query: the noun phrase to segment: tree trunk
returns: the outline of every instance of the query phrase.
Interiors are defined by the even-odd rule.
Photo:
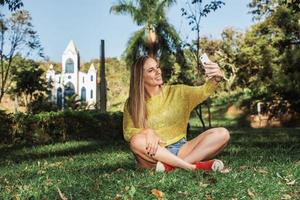
[[[211,117],[210,104],[210,98],[208,98],[207,101],[208,117],[209,124],[209,128],[213,127],[212,126],[211,123]]]
[[[2,99],[4,95],[4,90],[3,92],[1,87],[0,94],[0,104],[2,101]]]
[[[157,42],[157,36],[153,26],[149,26],[148,28],[147,35],[147,39],[146,43],[148,50],[148,56],[152,58],[156,58],[156,50],[155,46]]]
[[[196,113],[200,120],[202,124],[203,129],[205,130],[206,128],[205,123],[203,119],[202,112],[202,106],[201,108],[202,104],[199,104],[196,109]]]

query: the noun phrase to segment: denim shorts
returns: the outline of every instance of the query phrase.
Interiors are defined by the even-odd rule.
[[[171,144],[167,146],[166,145],[167,150],[168,150],[172,153],[177,156],[180,148],[186,143],[186,139],[184,138],[181,139],[175,143]]]

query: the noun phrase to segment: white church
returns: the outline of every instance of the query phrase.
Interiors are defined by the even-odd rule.
[[[64,104],[65,97],[70,96],[77,94],[81,101],[86,103],[91,106],[95,105],[99,100],[100,96],[99,91],[99,87],[97,83],[97,71],[92,63],[87,73],[85,73],[80,71],[80,59],[79,52],[76,47],[72,39],[69,43],[62,56],[62,73],[56,73],[53,68],[53,65],[50,66],[46,74],[46,78],[51,85],[51,93],[49,97],[51,101],[56,103],[61,108]]]

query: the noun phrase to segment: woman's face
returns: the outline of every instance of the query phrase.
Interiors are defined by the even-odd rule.
[[[163,83],[161,72],[161,70],[157,62],[152,58],[148,58],[145,63],[144,66],[144,82],[145,86],[149,86],[152,87],[162,85]]]

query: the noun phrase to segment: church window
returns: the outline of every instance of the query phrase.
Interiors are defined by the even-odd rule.
[[[72,59],[70,58],[68,59],[67,60],[65,66],[65,73],[74,73],[74,63]]]
[[[93,76],[91,74],[91,81],[93,81]]]
[[[83,76],[82,81],[84,84],[84,78]]]
[[[86,101],[86,89],[87,88],[83,87],[81,89],[81,101]]]
[[[71,79],[71,76],[69,74],[68,79]]]
[[[70,97],[75,94],[75,89],[74,85],[70,82],[69,82],[65,85],[64,90],[64,96],[66,97]]]
[[[90,97],[92,100],[93,96],[93,90],[91,90]]]

